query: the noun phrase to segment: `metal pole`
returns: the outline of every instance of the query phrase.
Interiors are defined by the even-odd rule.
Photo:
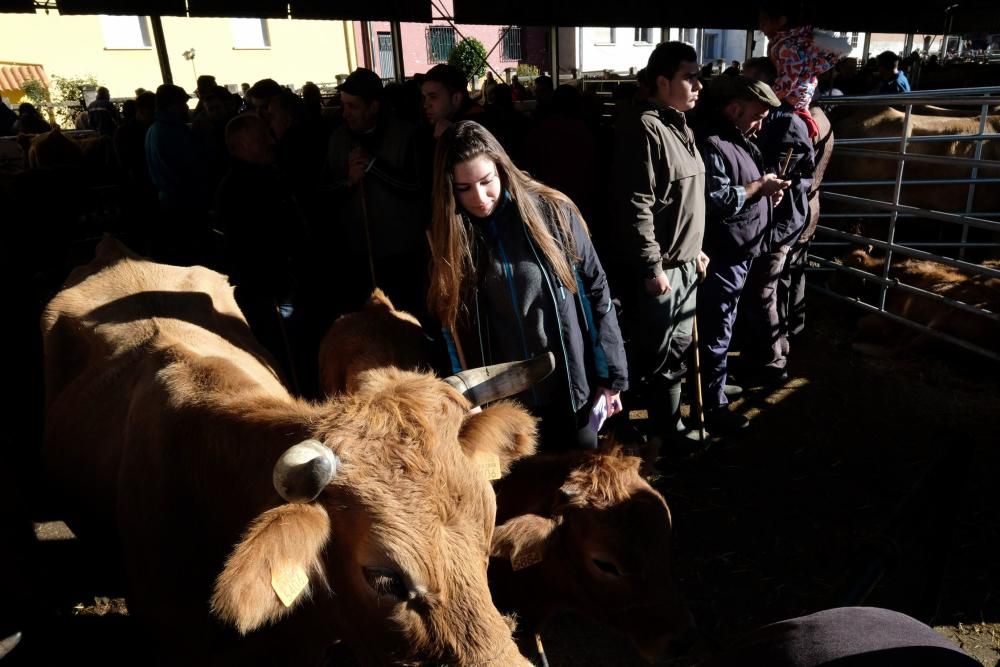
[[[509,25],[503,28],[500,39],[493,46],[482,61],[488,69],[494,72],[498,78],[503,78],[499,71],[490,64],[488,59],[496,49],[502,42],[505,36],[512,26]],[[445,20],[449,25],[463,41],[467,38],[458,28],[452,19],[443,8],[431,0],[432,7],[438,11],[441,19]]]
[[[349,71],[352,73],[357,66],[357,59],[356,44],[353,27],[353,22],[343,20],[342,25],[343,27],[348,66]],[[356,47],[352,50],[352,44]]]
[[[893,202],[894,206],[899,206],[907,143],[907,139],[909,134],[912,114],[912,104],[907,104],[899,149],[900,156],[897,168]],[[890,245],[894,243],[895,227],[898,217],[898,210],[894,210],[890,218],[887,236],[887,241],[890,246],[887,250],[883,270],[883,279],[887,281],[892,257],[892,249]],[[880,288],[880,310],[884,311],[887,297],[887,286],[884,282]]]
[[[973,181],[969,186],[965,212],[966,216],[971,216],[974,203],[976,185],[975,181],[978,175],[978,167],[973,167],[969,178]],[[982,136],[985,132],[989,109],[989,105],[983,104],[980,118],[979,135]],[[978,160],[982,158],[983,139],[979,139],[976,143],[974,158]],[[961,241],[963,244],[967,243],[969,226],[967,223],[962,225]],[[966,248],[962,246],[959,253],[960,258],[964,259],[966,254]]]
[[[161,72],[161,76],[164,84],[172,84],[173,80],[169,60],[162,24],[160,16],[149,16],[156,50]]]
[[[559,83],[559,51],[558,26],[550,26],[550,46],[551,52],[550,54],[553,83],[553,88],[558,87]]]
[[[755,33],[754,30],[746,30],[746,37],[745,56],[744,63],[749,60],[753,57],[754,37]]]
[[[392,37],[394,69],[396,81],[399,83],[403,83],[405,79],[404,64],[404,59],[402,49],[401,26],[400,21],[394,21],[390,23],[390,28]]]
[[[871,33],[866,31],[865,38],[863,48],[862,59],[862,63],[867,62],[870,52]]]

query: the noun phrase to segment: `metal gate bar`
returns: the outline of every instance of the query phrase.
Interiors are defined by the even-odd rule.
[[[992,359],[1000,360],[1000,354],[886,311],[888,289],[901,290],[961,311],[976,314],[994,322],[1000,321],[1000,314],[933,292],[905,284],[890,276],[894,254],[940,263],[976,275],[1000,279],[1000,269],[965,261],[966,250],[973,248],[995,248],[999,243],[968,242],[969,227],[1000,233],[1000,222],[985,218],[1000,216],[1000,212],[974,212],[976,185],[996,187],[1000,180],[1000,160],[983,160],[983,142],[1000,140],[1000,134],[987,133],[987,122],[993,107],[1000,107],[1000,87],[984,87],[972,89],[951,89],[903,94],[842,97],[829,100],[831,106],[899,106],[905,111],[900,136],[836,139],[834,150],[837,156],[897,161],[895,180],[841,181],[824,182],[821,189],[822,198],[877,211],[870,213],[843,212],[820,216],[825,219],[888,218],[889,222],[885,240],[837,230],[825,225],[817,226],[815,247],[833,247],[849,243],[875,246],[886,252],[879,276],[809,253],[810,265],[821,271],[836,270],[879,283],[878,306],[832,292],[822,286],[809,284],[817,290]],[[918,105],[969,106],[979,107],[977,134],[911,137],[914,108]],[[902,187],[914,186],[959,185],[968,188],[963,212],[950,212],[927,209],[900,203]],[[902,218],[917,218],[962,225],[961,242],[922,242],[908,245],[896,242],[897,223]],[[975,142],[973,158],[913,153],[908,150],[911,143]],[[929,178],[904,180],[906,163],[930,164],[970,170],[969,176],[960,178]],[[893,186],[893,194],[889,201],[832,192],[829,188],[849,188],[867,186]],[[917,249],[914,244],[932,248],[957,248],[960,260]],[[876,145],[897,145],[896,150],[865,148]],[[990,175],[981,177],[981,170],[995,170]],[[824,242],[821,236],[834,239]]]

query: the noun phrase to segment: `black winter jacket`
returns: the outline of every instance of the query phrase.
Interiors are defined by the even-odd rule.
[[[552,375],[536,388],[518,397],[527,404],[539,407],[552,405],[552,401],[565,401],[566,407],[576,412],[590,401],[597,385],[621,392],[628,387],[625,352],[605,273],[582,222],[575,214],[568,214],[579,260],[573,264],[578,289],[575,295],[562,286],[541,251],[533,241],[513,202],[508,201],[501,211],[485,221],[466,219],[471,238],[475,239],[476,284],[463,306],[457,333],[468,365],[473,366],[522,360],[550,350],[556,355],[557,366]],[[461,370],[454,339],[445,331],[453,373]]]

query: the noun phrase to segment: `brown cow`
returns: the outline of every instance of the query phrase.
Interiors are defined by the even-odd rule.
[[[604,451],[535,456],[519,461],[505,478],[496,483],[498,526],[494,535],[489,575],[494,601],[502,611],[515,612],[519,622],[519,641],[526,646],[554,610],[572,610],[626,633],[642,656],[652,660],[664,650],[671,639],[688,628],[689,618],[676,590],[670,569],[671,515],[664,498],[639,475],[640,459],[613,448]]]
[[[362,311],[343,315],[337,319],[324,336],[319,353],[320,385],[325,395],[332,396],[341,392],[354,392],[359,374],[365,370],[390,366],[414,371],[425,365],[427,354],[424,335],[419,321],[408,312],[396,310],[389,298],[379,289],[375,289]]]
[[[890,288],[887,296],[886,307],[887,311],[985,349],[1000,353],[1000,323],[989,318],[964,311],[921,295]],[[888,277],[901,283],[945,296],[994,313],[1000,312],[1000,279],[981,275],[972,275],[937,262],[907,258],[893,260]],[[857,341],[853,347],[863,352],[882,355],[919,349],[939,339],[902,326],[881,315],[872,313],[859,320]],[[843,265],[881,276],[885,258],[873,256],[858,248],[839,260]],[[835,290],[854,296],[861,296],[864,289],[861,279],[855,276],[837,273],[830,284]],[[1000,269],[1000,261],[988,260],[984,265]]]
[[[886,143],[869,144],[857,148],[897,152],[905,117],[905,113],[893,108],[863,107],[834,122],[834,131],[838,140],[857,138],[887,137]],[[844,155],[835,151],[825,177],[827,181],[854,180],[873,180],[894,181],[897,170],[896,160],[868,159]],[[969,185],[938,185],[934,186],[903,186],[899,203],[947,212],[965,211]],[[913,114],[911,118],[911,137],[978,134],[980,118],[924,116]],[[909,143],[907,153],[919,155],[974,158],[976,145],[973,141],[950,141],[946,142]],[[905,180],[943,178],[969,178],[970,167],[956,167],[910,161],[906,163],[904,174]],[[976,188],[973,211],[1000,211],[1000,189],[991,185]],[[893,196],[893,185],[834,188],[838,192],[890,202]],[[1000,160],[1000,141],[988,141],[983,143],[982,160]],[[988,116],[986,133],[1000,133],[1000,115]],[[999,177],[1000,169],[979,169],[979,177]],[[827,211],[844,206],[831,201]]]
[[[73,136],[68,136],[57,127],[49,131],[38,134],[18,134],[17,142],[24,156],[24,170],[74,168],[82,167],[97,170],[107,169],[113,162],[111,137],[97,135],[93,133],[79,133]]]
[[[669,570],[671,518],[664,499],[639,474],[640,460],[615,450],[598,453],[570,453],[537,456],[519,461],[510,474],[497,484],[498,524],[489,571],[490,587],[498,606],[521,619],[520,642],[525,649],[530,648],[533,635],[555,609],[570,609],[625,632],[643,655],[650,657],[660,653],[674,633],[683,629],[686,622]],[[350,368],[344,386],[352,386],[351,373],[390,366],[401,357],[396,348],[415,351],[424,338],[421,330],[408,325],[410,315],[393,309],[384,297],[374,294],[366,309],[340,319],[363,333],[357,335],[349,326],[336,326],[326,335],[320,369]],[[512,564],[544,554],[538,567],[512,569]],[[359,362],[341,363],[341,356],[346,349]],[[334,373],[320,371],[323,377],[335,377]]]
[[[333,641],[344,640],[365,663],[436,661],[455,665],[526,664],[511,638],[511,629],[490,601],[486,570],[495,517],[495,496],[477,461],[501,468],[534,449],[535,421],[520,407],[503,401],[470,416],[470,402],[448,384],[428,374],[389,369],[369,372],[358,380],[356,392],[318,405],[293,398],[279,381],[265,351],[254,341],[224,276],[203,268],[159,265],[137,257],[112,240],[104,240],[93,263],[77,269],[43,313],[46,389],[45,466],[74,530],[85,539],[113,540],[121,547],[129,589],[129,608],[146,622],[166,660],[216,664],[316,664]]]

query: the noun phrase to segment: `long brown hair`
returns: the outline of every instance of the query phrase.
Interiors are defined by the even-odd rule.
[[[437,143],[434,168],[432,226],[429,234],[433,259],[428,300],[428,308],[448,330],[455,326],[466,287],[466,281],[475,276],[469,232],[454,192],[453,171],[455,165],[481,157],[491,160],[495,165],[502,185],[508,192],[533,241],[542,252],[560,283],[569,291],[576,293],[576,283],[571,263],[578,259],[569,216],[574,213],[586,227],[576,205],[565,195],[535,180],[515,166],[494,136],[479,124],[471,121],[462,121],[446,129]],[[559,238],[554,237],[547,220],[553,222]]]

